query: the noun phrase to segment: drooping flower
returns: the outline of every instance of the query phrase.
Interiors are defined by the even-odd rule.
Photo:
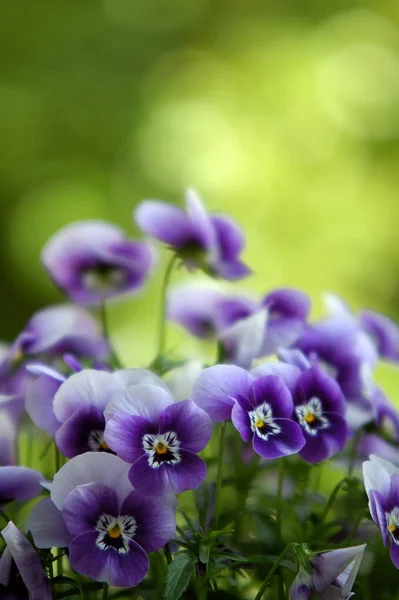
[[[348,437],[348,432],[345,418],[346,402],[339,386],[334,379],[326,374],[318,366],[314,366],[303,372],[297,381],[294,394],[295,412],[295,418],[301,427],[306,443],[299,453],[304,460],[310,463],[316,463],[326,460],[343,449]]]
[[[198,487],[204,480],[206,473],[206,464],[197,454],[207,445],[211,436],[212,424],[209,416],[191,400],[185,400],[175,403],[166,390],[153,385],[144,384],[129,388],[126,393],[111,400],[104,413],[107,421],[104,438],[109,447],[124,460],[131,464],[129,478],[139,493],[146,495],[163,494],[169,492],[178,493]]]
[[[193,387],[193,398],[196,403],[207,412],[214,421],[218,422],[227,420],[231,418],[234,425],[246,443],[252,440],[254,451],[266,458],[276,458],[298,452],[304,445],[305,439],[298,424],[292,420],[294,407],[291,392],[280,375],[270,372],[256,379],[253,375],[241,368],[233,365],[217,365],[203,370]],[[300,372],[294,367],[277,363],[269,363],[286,369],[294,371],[297,379]]]
[[[86,369],[72,375],[60,385],[54,396],[53,405],[53,416],[60,424],[56,431],[55,436],[57,446],[64,455],[70,458],[88,451],[112,452],[104,438],[105,421],[104,412],[110,400],[116,396],[123,396],[129,387],[148,381],[156,385],[167,389],[162,380],[150,371],[143,369],[124,369],[111,373],[90,369]],[[46,409],[48,399],[43,395],[42,403]],[[53,426],[57,423],[52,420]]]
[[[391,546],[390,551],[391,558],[395,566],[399,569],[399,468],[391,463],[375,455],[371,455],[370,460],[363,463],[363,473],[365,489],[368,496],[370,513],[374,521],[380,528],[384,545],[386,546],[389,538]]]
[[[147,242],[129,240],[120,228],[110,223],[99,221],[83,221],[70,224],[54,234],[43,249],[41,259],[55,284],[72,300],[80,304],[99,304],[110,298],[136,290],[142,286],[149,273],[154,261],[153,251]]]
[[[45,480],[44,476],[39,472],[26,467],[16,466],[2,466],[0,469],[0,507],[9,502],[16,500],[29,500],[41,494],[43,490],[41,483]]]
[[[47,498],[45,506],[37,505],[33,510],[27,524],[37,546],[47,548],[60,543],[68,544],[70,562],[74,570],[96,581],[106,582],[110,585],[128,587],[137,585],[146,575],[149,565],[147,553],[161,549],[172,538],[176,526],[173,505],[167,499],[158,497],[145,498],[135,492],[128,478],[129,465],[116,456],[87,453],[71,459],[56,475],[51,488],[51,500],[54,504],[50,510],[51,516],[46,525],[46,509],[50,509]]]
[[[177,207],[157,200],[145,200],[135,210],[135,221],[143,231],[174,249],[178,255],[189,269],[201,268],[208,274],[230,280],[240,279],[250,274],[250,270],[239,258],[244,246],[244,237],[242,231],[233,220],[224,215],[212,214],[208,215],[197,193],[189,189],[186,193],[186,210]]]
[[[347,600],[353,596],[352,590],[364,553],[366,544],[357,546],[317,553],[309,559],[310,570],[308,571],[301,565],[298,574],[290,588],[290,600],[309,600],[316,591],[318,599],[325,600]]]
[[[49,582],[47,578],[38,555],[27,539],[11,521],[0,533],[8,544],[0,558],[0,595],[3,600],[51,600],[52,596]],[[14,572],[13,564],[16,568],[16,572]]]

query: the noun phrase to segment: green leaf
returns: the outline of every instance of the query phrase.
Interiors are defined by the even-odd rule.
[[[166,579],[164,595],[164,600],[178,600],[182,595],[186,589],[190,581],[192,574],[195,561],[192,556],[184,555],[180,555],[175,558],[172,563],[169,564]]]

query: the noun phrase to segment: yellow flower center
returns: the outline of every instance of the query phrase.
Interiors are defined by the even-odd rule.
[[[110,450],[110,449],[108,445],[105,441],[102,441],[100,445],[100,447],[101,449],[106,451]]]
[[[113,528],[108,531],[108,535],[112,538],[115,539],[120,537],[121,536],[121,532],[119,526],[117,525],[116,524]]]
[[[314,423],[316,420],[316,418],[314,414],[312,413],[308,413],[305,417],[306,422],[310,424]]]
[[[389,526],[387,527],[389,531],[393,533],[396,529],[396,525],[392,524],[391,525],[387,525]]]
[[[262,428],[264,426],[264,422],[260,419],[259,418],[255,424],[257,428]]]
[[[159,442],[156,448],[156,453],[159,454],[166,454],[168,449],[166,445],[165,445],[160,442]]]

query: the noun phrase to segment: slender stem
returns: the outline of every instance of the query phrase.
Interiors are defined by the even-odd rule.
[[[63,574],[63,558],[64,554],[62,549],[60,547],[57,551],[57,572],[58,576],[62,576]]]
[[[108,344],[111,359],[113,366],[119,369],[124,367],[123,366],[110,340],[108,320],[106,305],[105,301],[100,304],[100,315],[103,331],[103,335],[106,340]]]
[[[105,583],[104,581],[103,588],[102,600],[107,600],[108,598],[108,593],[109,587],[108,583]]]
[[[167,543],[164,547],[164,552],[166,560],[168,564],[169,565],[173,561],[169,543]]]
[[[276,516],[277,534],[277,538],[278,548],[280,548],[282,540],[282,519],[283,497],[283,488],[284,478],[285,462],[282,457],[279,462],[278,484],[277,491],[277,511]]]
[[[161,356],[164,354],[166,347],[166,327],[167,291],[172,271],[174,266],[177,259],[177,257],[174,253],[167,266],[162,284],[161,291],[161,309],[160,322],[158,343],[158,347],[157,356]]]
[[[363,509],[359,514],[357,518],[354,523],[353,527],[346,541],[345,546],[346,547],[348,547],[352,541],[362,520],[363,520],[368,513],[368,509]]]
[[[348,482],[351,479],[347,477],[342,480],[338,482],[338,483],[333,490],[331,494],[323,512],[320,517],[319,522],[319,524],[323,523],[325,520],[329,512],[333,505],[338,494],[341,489],[343,484]]]
[[[10,522],[10,520],[5,513],[1,510],[0,511],[0,516],[5,522],[7,526],[9,522]]]
[[[261,600],[262,597],[266,589],[272,580],[275,573],[286,555],[297,543],[292,542],[292,543],[287,544],[268,573],[266,577],[255,598],[255,600]]]
[[[222,483],[223,457],[224,450],[224,446],[225,434],[227,422],[226,421],[221,424],[220,432],[218,454],[217,472],[216,483],[215,503],[214,522],[216,530],[219,526],[220,506]]]

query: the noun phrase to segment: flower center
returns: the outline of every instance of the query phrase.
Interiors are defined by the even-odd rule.
[[[328,419],[324,416],[321,402],[319,398],[313,397],[307,404],[303,405],[297,406],[295,410],[299,423],[304,430],[311,436],[316,436],[319,430],[326,429],[330,426]]]
[[[88,267],[82,270],[82,280],[84,285],[88,290],[104,292],[123,287],[125,280],[125,275],[122,269],[115,266],[99,263],[91,267]]]
[[[89,433],[88,440],[88,445],[91,451],[98,452],[105,452],[115,454],[109,447],[107,443],[105,442],[104,437],[104,430],[95,430]]]
[[[390,513],[386,513],[386,519],[387,529],[389,532],[393,541],[397,545],[399,545],[399,507],[395,507]]]
[[[172,431],[160,434],[145,434],[142,439],[143,448],[148,458],[148,464],[153,468],[160,468],[163,464],[172,465],[178,464],[181,460],[180,447],[180,443],[175,432]]]
[[[275,435],[280,433],[281,429],[278,424],[274,421],[271,408],[268,403],[264,403],[248,413],[250,421],[251,428],[254,433],[266,441],[270,435]]]
[[[99,535],[98,536],[96,542],[97,546],[102,550],[112,549],[120,554],[125,554],[129,552],[129,540],[133,539],[137,526],[135,518],[129,515],[116,517],[106,514],[102,514],[98,520],[95,528]]]

